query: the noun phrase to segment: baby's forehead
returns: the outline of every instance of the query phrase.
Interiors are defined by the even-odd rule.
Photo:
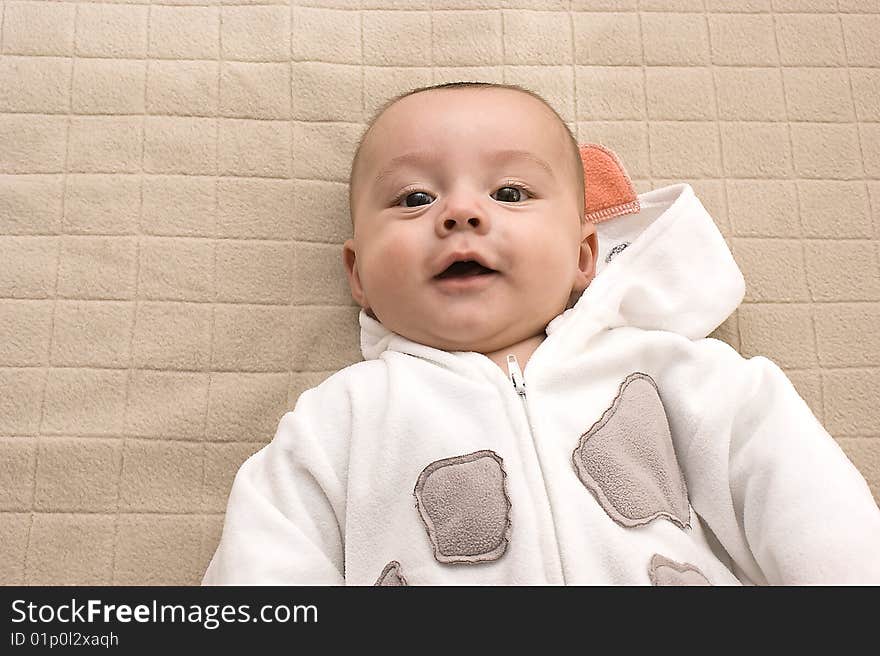
[[[568,129],[554,116],[540,113],[532,108],[528,111],[517,113],[515,125],[510,126],[498,125],[498,121],[490,117],[482,116],[483,123],[478,123],[474,116],[463,112],[450,112],[443,117],[443,125],[428,136],[425,131],[431,130],[430,118],[436,115],[436,109],[426,110],[423,105],[410,109],[402,108],[392,116],[382,116],[379,120],[387,118],[371,136],[369,149],[374,157],[368,158],[371,168],[380,165],[382,159],[392,160],[398,155],[430,143],[428,137],[438,137],[445,146],[451,146],[450,153],[460,152],[457,147],[464,149],[474,149],[480,146],[487,151],[503,151],[527,153],[549,161],[554,165],[562,163],[567,151],[563,146]],[[490,144],[479,138],[473,139],[466,133],[461,135],[455,130],[458,126],[473,127],[476,132],[496,130],[498,138]],[[444,153],[438,151],[435,158],[440,159]],[[406,121],[398,120],[405,113]]]
[[[415,124],[427,129],[431,126],[422,122],[438,112],[443,112],[445,123],[470,125],[481,122],[485,125],[495,125],[499,120],[514,114],[518,125],[544,128],[548,123],[559,123],[556,113],[541,100],[525,92],[503,88],[489,88],[475,89],[459,88],[434,90],[413,94],[397,100],[377,116],[372,124],[381,126],[382,133],[393,134]]]

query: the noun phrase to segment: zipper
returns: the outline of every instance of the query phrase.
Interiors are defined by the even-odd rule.
[[[515,355],[509,354],[507,357],[507,363],[509,376],[517,393],[525,402],[526,393],[525,386],[525,382],[517,360]]]
[[[526,384],[515,354],[507,354],[507,364],[509,376],[515,390],[521,400],[537,462],[541,472],[541,478],[544,483],[544,491],[549,505],[550,499],[546,485],[546,479],[537,450],[537,446],[534,429],[530,415],[526,398]],[[551,524],[553,528],[554,544],[559,560],[559,573],[560,581],[565,582],[562,554],[559,545],[559,539],[556,529],[556,524],[551,504],[550,509]]]

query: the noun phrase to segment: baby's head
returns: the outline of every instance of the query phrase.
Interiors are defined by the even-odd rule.
[[[519,87],[481,83],[456,83],[419,89],[393,99],[380,110],[363,137],[352,164],[349,195],[354,237],[344,243],[343,255],[353,299],[386,328],[416,342],[449,351],[494,352],[542,333],[549,322],[575,301],[594,277],[597,242],[594,225],[584,220],[584,182],[577,142],[556,112],[541,98]],[[481,265],[451,265],[454,260],[473,260]]]

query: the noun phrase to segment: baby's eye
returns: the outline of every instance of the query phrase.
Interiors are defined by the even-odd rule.
[[[525,199],[524,196],[528,198],[528,192],[524,187],[508,185],[499,189],[497,193],[501,196],[497,200],[504,202],[518,202]]]
[[[433,200],[429,194],[420,191],[418,192],[412,192],[398,198],[394,203],[399,205],[402,201],[405,207],[417,207],[426,204],[430,204]]]

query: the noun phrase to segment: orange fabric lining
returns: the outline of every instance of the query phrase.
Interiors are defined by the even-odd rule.
[[[597,223],[618,216],[640,211],[640,204],[630,178],[616,154],[609,149],[599,144],[581,144],[579,148],[583,167],[585,182],[585,220]]]

